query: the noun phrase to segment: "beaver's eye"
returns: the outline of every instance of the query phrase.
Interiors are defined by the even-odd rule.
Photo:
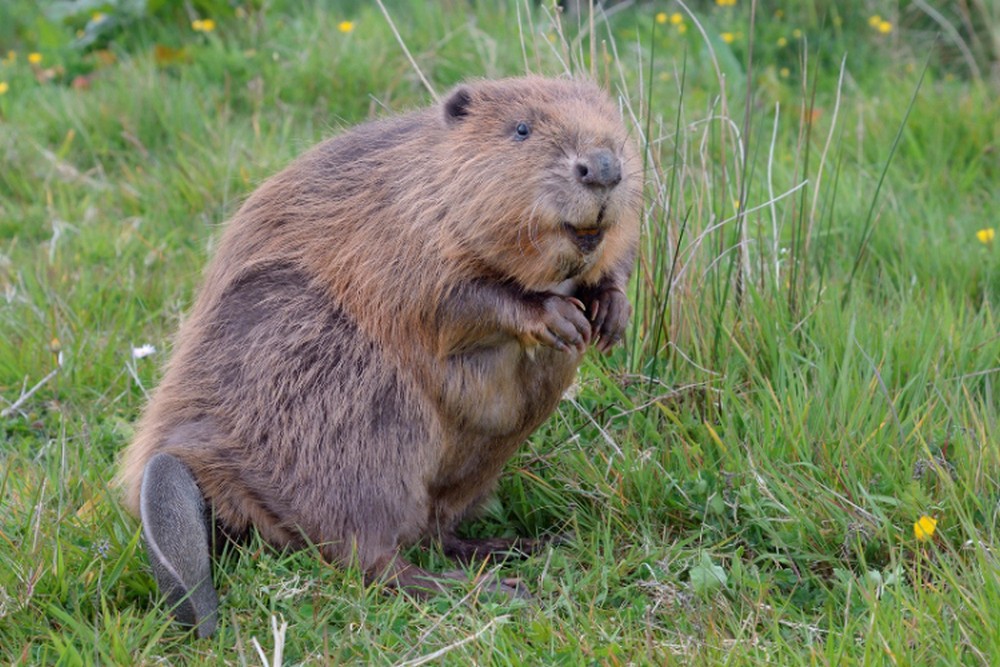
[[[519,122],[515,129],[515,139],[519,141],[525,140],[531,133],[531,129],[529,125],[525,122]]]

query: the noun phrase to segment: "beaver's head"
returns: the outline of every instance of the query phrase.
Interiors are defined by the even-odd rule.
[[[642,187],[641,164],[616,105],[594,84],[582,81],[530,77],[459,85],[442,104],[444,150],[448,153],[445,186],[458,226],[450,253],[510,279],[531,290],[548,290],[568,279],[594,283],[606,269],[631,253],[638,234]]]

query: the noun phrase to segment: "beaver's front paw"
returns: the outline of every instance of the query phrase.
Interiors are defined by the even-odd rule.
[[[597,342],[595,346],[602,353],[609,353],[611,348],[621,340],[632,312],[632,307],[627,297],[622,290],[616,287],[609,287],[598,292],[593,298],[589,305],[588,312],[592,328],[591,335]]]
[[[529,325],[525,327],[521,339],[526,346],[545,345],[563,351],[574,350],[582,355],[590,341],[592,327],[585,314],[585,307],[578,299],[556,295],[547,295],[537,304],[536,311],[537,315]]]

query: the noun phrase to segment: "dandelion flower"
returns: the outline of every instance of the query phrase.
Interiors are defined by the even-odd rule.
[[[788,42],[787,38],[783,36],[777,40],[777,46],[780,48],[787,46]]]
[[[736,5],[736,0],[715,0],[716,4],[721,7],[734,6]]]
[[[678,12],[674,12],[670,17],[670,21],[672,25],[679,25],[683,23],[684,19],[683,15]]]
[[[37,52],[33,52],[28,54],[27,58],[29,63],[36,65],[42,63],[42,54]]]
[[[668,15],[664,12],[661,12],[656,15],[655,19],[658,24],[663,24],[667,23],[668,19]]]
[[[981,243],[986,244],[990,244],[994,240],[996,232],[994,228],[985,228],[977,231],[976,233],[976,237]]]
[[[215,23],[213,19],[206,19],[202,20],[193,20],[191,26],[194,31],[207,33],[215,30]]]
[[[869,25],[874,28],[877,28],[882,21],[881,15],[876,14],[871,16],[868,20]]]
[[[799,39],[801,38],[803,34],[801,30],[799,29],[794,29],[792,34],[795,39]]]
[[[0,81],[0,96],[1,96],[7,93],[9,89],[9,84],[5,81]]]
[[[921,542],[928,541],[933,537],[938,520],[926,515],[922,515],[919,520],[914,523],[914,534],[916,539]]]
[[[722,39],[726,44],[731,44],[735,39],[735,35],[731,32],[724,32],[720,35]]]
[[[893,28],[892,24],[887,21],[880,21],[876,27],[879,32],[883,34],[887,34],[891,32]]]
[[[351,21],[346,21],[346,20],[339,23],[338,26],[339,31],[346,34],[352,32],[354,28],[354,23]]]
[[[103,12],[96,11],[91,14],[91,22],[96,23],[101,22],[106,16]]]
[[[790,75],[790,69],[787,67],[782,67],[779,72],[780,76],[783,78],[788,78]]]

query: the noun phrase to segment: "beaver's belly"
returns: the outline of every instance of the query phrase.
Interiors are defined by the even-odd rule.
[[[460,432],[466,430],[479,435],[502,437],[521,431],[532,424],[537,425],[551,413],[574,377],[581,355],[575,352],[564,352],[540,346],[526,349],[515,341],[511,340],[491,347],[481,348],[450,357],[446,363],[440,398],[441,416],[445,425]]]

